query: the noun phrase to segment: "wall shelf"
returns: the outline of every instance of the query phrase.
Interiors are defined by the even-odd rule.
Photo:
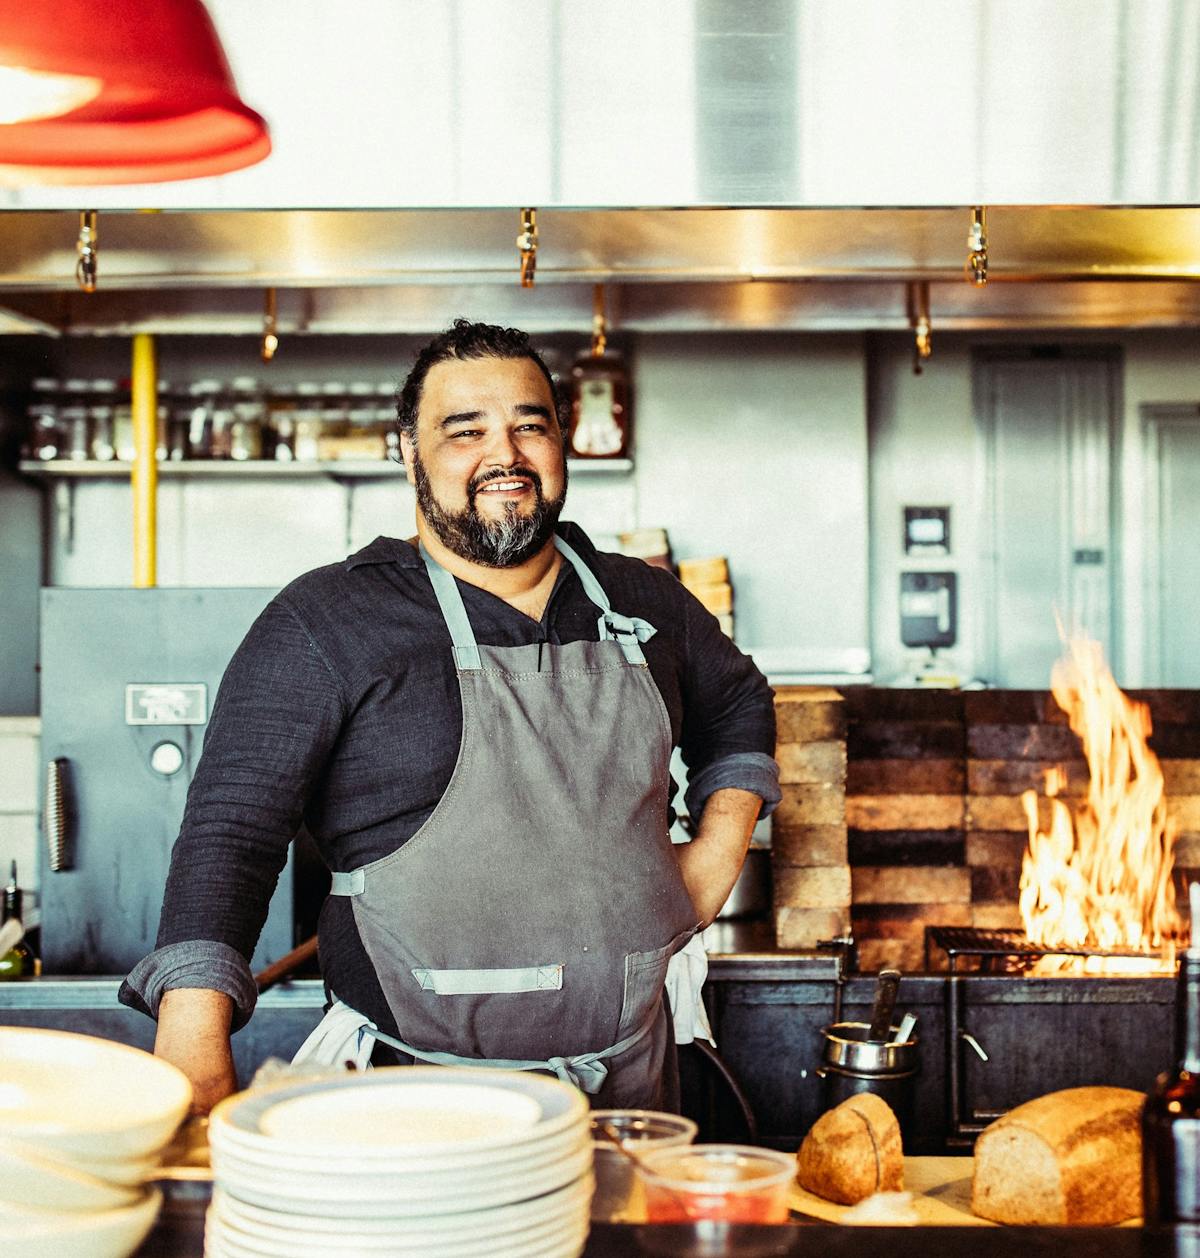
[[[363,480],[396,478],[405,476],[402,465],[384,460],[359,460],[280,462],[271,461],[194,460],[178,462],[161,461],[157,465],[160,480],[187,479],[289,479],[323,476],[336,480]],[[39,479],[122,480],[131,477],[132,463],[116,461],[66,460],[41,461],[24,459],[17,467],[22,474]],[[624,474],[633,471],[632,459],[572,460],[567,461],[571,475]]]

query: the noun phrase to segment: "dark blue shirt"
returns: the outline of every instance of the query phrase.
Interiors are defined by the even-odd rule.
[[[381,537],[343,562],[317,569],[293,581],[266,607],[235,654],[221,682],[172,858],[155,951],[138,965],[122,988],[121,1000],[156,1016],[162,991],[181,986],[217,988],[234,996],[239,1026],[253,1009],[254,991],[248,965],[291,840],[304,823],[331,870],[351,870],[387,855],[417,833],[451,780],[461,737],[461,704],[449,637],[421,557],[409,542]],[[697,818],[713,790],[733,786],[759,793],[769,810],[778,801],[773,694],[757,668],[720,630],[717,620],[668,572],[628,557],[598,552],[577,525],[563,524],[559,530],[599,579],[615,610],[647,620],[658,630],[642,648],[670,718],[672,735],[689,770],[688,808]],[[598,640],[598,613],[571,566],[564,563],[540,623],[475,585],[458,582],[478,642],[498,646]],[[394,1020],[359,938],[349,898],[330,896],[321,912],[319,956],[326,984],[337,996],[395,1035]]]

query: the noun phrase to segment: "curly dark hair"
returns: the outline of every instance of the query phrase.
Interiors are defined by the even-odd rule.
[[[531,344],[528,334],[522,331],[459,318],[445,331],[438,334],[419,351],[412,367],[398,393],[396,427],[399,434],[406,435],[415,446],[417,435],[417,419],[425,378],[434,365],[452,359],[464,360],[491,357],[502,359],[528,358],[537,366],[547,382],[553,401],[556,417],[565,440],[564,404],[561,392],[539,353]]]

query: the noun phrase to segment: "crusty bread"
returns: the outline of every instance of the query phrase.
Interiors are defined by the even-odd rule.
[[[1050,1225],[1109,1225],[1140,1215],[1142,1181],[1140,1116],[1145,1097],[1140,1092],[1114,1087],[1081,1087],[1055,1092],[1021,1105],[991,1124],[976,1142],[971,1209],[980,1216],[1000,1223]]]
[[[820,1117],[804,1139],[798,1154],[798,1180],[805,1189],[830,1201],[852,1205],[877,1192],[903,1190],[903,1154],[900,1128],[896,1116],[884,1100],[872,1093],[861,1093],[847,1099]]]

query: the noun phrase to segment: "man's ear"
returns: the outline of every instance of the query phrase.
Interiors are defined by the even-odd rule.
[[[400,450],[405,469],[408,482],[415,485],[415,475],[413,463],[415,452],[415,444],[407,432],[400,432]]]

